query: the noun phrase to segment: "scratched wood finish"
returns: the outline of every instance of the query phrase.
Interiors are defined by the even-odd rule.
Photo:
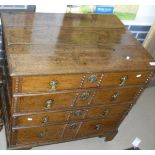
[[[113,15],[97,15],[89,14],[85,15],[79,14],[57,14],[25,13],[2,13],[3,36],[5,49],[7,83],[6,92],[6,106],[7,110],[5,114],[6,121],[5,121],[7,141],[9,148],[29,148],[35,146],[97,136],[105,136],[106,140],[112,140],[117,133],[118,127],[130,110],[139,96],[150,80],[155,67],[149,64],[154,61],[150,55],[123,25],[119,19]],[[50,85],[51,81],[56,81],[55,89]],[[95,77],[95,81],[91,82],[90,77]]]
[[[122,43],[128,45],[127,41],[132,42],[133,42],[134,45],[134,39],[130,36],[129,38],[128,33],[128,31],[124,29],[106,29],[104,30],[100,28],[94,30],[94,27],[90,28],[74,28],[54,27],[42,27],[32,28],[34,29],[27,27],[17,28],[7,27],[5,30],[6,35],[7,39],[7,43],[8,45],[13,44],[49,44],[54,41],[56,41],[56,34],[52,32],[60,32],[57,37],[58,37],[60,42],[66,43],[70,42],[74,44],[80,44],[83,42],[84,44],[88,44],[88,45],[92,43],[95,44],[99,42],[106,43],[110,40],[113,42],[111,43],[117,43],[119,39]],[[124,39],[125,40],[120,40],[120,38]],[[32,37],[33,34],[31,33],[34,33],[34,36]],[[82,36],[83,32],[85,32],[84,35],[83,34]],[[89,36],[91,35],[92,37]],[[80,38],[82,39],[77,39]],[[113,36],[114,34],[114,38]]]
[[[5,45],[8,58],[9,71],[12,76],[19,75],[40,75],[77,73],[110,71],[135,70],[150,70],[154,68],[148,63],[152,61],[151,57],[135,38],[122,26],[122,24],[116,16],[111,15],[109,19],[107,18],[110,16],[105,15],[105,21],[104,16],[98,15],[97,16],[93,15],[68,15],[58,14],[58,16],[63,16],[63,21],[67,21],[59,26],[56,24],[56,26],[28,26],[25,24],[25,26],[8,26],[7,21],[13,21],[6,14],[2,15],[2,22],[4,22],[5,27],[4,31]],[[30,19],[35,21],[37,20],[41,21],[43,17],[39,18],[39,14],[28,14],[32,17]],[[69,27],[66,27],[66,22],[67,23],[74,23],[74,19],[80,22],[75,27],[69,24]],[[58,18],[54,18],[54,15],[51,15],[52,20],[53,19],[52,23],[56,23]],[[117,49],[118,45],[124,45],[124,50]],[[17,18],[22,16],[17,14],[12,17]],[[44,16],[44,20],[48,19],[50,15]],[[130,56],[130,60],[126,60],[126,56]],[[22,51],[24,45],[27,50]],[[83,21],[85,26],[78,26],[83,23]],[[41,53],[43,50],[50,52]],[[24,23],[30,20],[26,18]],[[38,48],[40,52],[35,51],[36,48]],[[136,51],[137,48],[139,52],[130,52],[132,51]],[[91,19],[95,22],[96,23],[91,23]],[[107,26],[105,29],[104,22]],[[93,45],[98,47],[92,48]],[[100,18],[103,21],[99,21]],[[64,47],[70,47],[69,49]],[[110,26],[113,25],[113,28]],[[88,19],[85,21],[83,20]]]

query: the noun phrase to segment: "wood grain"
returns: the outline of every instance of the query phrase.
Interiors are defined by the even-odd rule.
[[[91,120],[87,122],[85,122],[82,124],[80,129],[76,136],[77,137],[82,137],[92,135],[98,134],[99,135],[104,132],[108,130],[110,131],[110,130],[114,129],[117,125],[117,121],[119,121],[121,117],[119,116],[121,115],[116,115],[107,119],[93,120]],[[97,131],[97,126],[95,125],[99,125],[100,126],[98,130]]]
[[[37,142],[44,142],[53,141],[57,141],[61,139],[61,135],[63,131],[64,125],[52,125],[54,126],[46,127],[42,127],[26,129],[21,129],[17,131],[17,142],[15,143],[20,144],[29,144]],[[46,134],[42,137],[40,137],[41,132]]]
[[[93,118],[103,118],[108,119],[108,118],[113,116],[114,115],[118,115],[116,114],[121,115],[122,115],[130,108],[131,104],[132,103],[128,103],[124,104],[120,104],[113,106],[109,106],[103,105],[90,108],[88,110],[86,118],[92,119]]]
[[[44,111],[51,110],[64,109],[71,108],[72,104],[73,104],[76,93],[61,93],[63,94],[58,94],[44,95],[34,96],[20,97],[17,106],[16,113],[21,112],[31,112]],[[47,102],[48,100],[52,100],[54,102],[51,105],[51,107],[47,108]],[[29,108],[30,107],[32,108]]]
[[[42,126],[46,125],[44,126],[48,125],[48,123],[55,122],[63,122],[67,121],[69,116],[69,112],[65,111],[61,111],[63,112],[47,112],[39,114],[35,114],[25,115],[14,118],[15,120],[15,126],[24,126],[39,125],[44,125]],[[47,117],[48,121],[47,119],[47,123],[46,123],[44,123],[44,118]]]
[[[51,88],[50,82],[53,81],[57,81],[57,83],[55,91],[68,90],[73,90],[83,88],[107,87],[112,86],[120,86],[121,80],[122,77],[127,76],[127,79],[124,85],[124,86],[133,85],[144,85],[150,80],[148,80],[151,73],[152,72],[147,71],[143,72],[139,71],[135,72],[122,72],[104,73],[94,73],[86,74],[88,73],[82,74],[72,74],[44,76],[34,76],[18,77],[18,83],[16,79],[17,78],[13,78],[13,93],[24,93],[43,92],[54,92]],[[95,82],[90,82],[89,79],[92,75],[95,75],[97,79]],[[16,90],[17,85],[18,86],[18,90],[16,92]]]
[[[134,100],[134,99],[137,95],[139,92],[141,88],[140,87],[136,87],[134,88],[125,88],[121,89],[115,88],[111,88],[109,91],[105,90],[99,91],[101,90],[96,91],[96,94],[91,103],[92,105],[99,104],[109,104],[111,103],[116,104],[120,102],[125,102]],[[113,95],[116,94],[118,93],[118,97],[115,98],[117,99],[113,99]]]
[[[130,70],[151,70],[155,68],[148,63],[151,61],[150,56],[146,51],[131,34],[129,31],[124,28],[116,16],[110,15],[87,15],[71,14],[67,15],[57,14],[42,14],[44,15],[36,14],[27,14],[17,15],[19,14],[12,15],[12,18],[8,17],[7,14],[2,14],[2,21],[4,24],[5,29],[4,30],[5,46],[8,58],[9,71],[11,76],[20,75],[36,75],[59,74],[94,72]],[[38,26],[31,26],[34,24],[28,24],[27,22],[33,23],[43,20],[43,22],[50,18],[53,19],[52,23],[56,23],[56,25],[48,26],[44,25]],[[60,16],[63,16],[64,21],[61,26],[57,23]],[[20,22],[17,22],[18,15],[25,26],[19,26]],[[8,26],[10,21],[14,26]],[[130,57],[129,61],[125,57]],[[124,46],[120,49],[119,45]],[[11,20],[15,17],[15,21]],[[23,16],[26,16],[25,21]],[[17,26],[13,24],[16,22]],[[75,23],[75,27],[73,23]]]
[[[32,26],[36,27],[49,26],[47,27],[55,26],[74,27],[89,27],[91,26],[97,28],[95,27],[110,28],[124,28],[123,24],[121,22],[116,16],[111,16],[110,18],[112,19],[109,19],[109,15],[97,15],[89,14],[85,15],[81,14],[69,14],[55,13],[49,14],[51,13],[3,13],[2,16],[2,20],[5,27],[27,27]]]

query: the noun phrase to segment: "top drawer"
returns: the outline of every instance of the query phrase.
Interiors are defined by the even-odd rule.
[[[61,75],[41,76],[31,76],[23,77],[13,77],[13,92],[20,93],[43,92],[50,92],[62,90],[68,90],[82,88],[106,87],[112,86],[121,87],[129,85],[143,85],[148,82],[148,79],[151,73],[152,72],[118,72],[116,73],[103,73],[83,74],[75,74]]]

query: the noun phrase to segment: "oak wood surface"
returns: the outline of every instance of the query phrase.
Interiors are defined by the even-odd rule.
[[[75,95],[76,97],[76,93],[64,93],[60,94],[54,94],[48,95],[32,96],[23,97],[19,98],[19,103],[18,101],[16,112],[31,112],[35,111],[50,110],[54,110],[59,109],[63,110],[71,107],[74,101]],[[47,107],[47,103],[50,99],[52,102],[51,106]],[[30,107],[32,108],[29,108]]]
[[[90,14],[86,16],[87,15],[79,14],[71,14],[53,13],[11,13],[3,13],[2,15],[2,19],[4,26],[9,27],[15,26],[16,27],[31,26],[37,27],[48,26],[56,26],[75,27],[88,27],[92,26],[94,27],[113,28],[117,27],[118,28],[124,28],[123,24],[114,16],[111,16],[111,19],[109,19],[109,15],[96,15]]]
[[[43,15],[37,14],[18,14],[12,15],[12,18],[8,17],[11,14],[2,14],[2,19],[5,43],[6,50],[8,59],[9,71],[11,76],[20,75],[36,75],[59,74],[94,72],[113,71],[132,70],[151,70],[155,68],[148,63],[153,60],[150,57],[150,56],[142,46],[132,36],[123,26],[115,15],[96,15],[88,14],[90,15],[68,14],[41,14]],[[32,24],[24,24],[30,21],[30,23],[34,23],[42,20],[48,23],[48,18],[52,18],[52,23],[56,23],[56,26],[45,26],[42,23],[41,26],[36,26]],[[60,15],[65,22],[62,22],[61,26],[57,23]],[[118,45],[124,45],[124,50],[117,49]],[[20,22],[17,22],[18,17],[23,23],[24,27],[19,25]],[[7,26],[11,24],[15,26]],[[126,59],[126,57],[130,57],[130,59]],[[21,18],[26,15],[26,18]],[[133,49],[138,47],[138,50]],[[12,20],[14,17],[16,20]],[[96,48],[92,48],[93,45]]]
[[[116,128],[118,120],[120,120],[120,116],[118,115],[114,116],[116,117],[112,117],[108,119],[92,120],[85,122],[82,123],[81,127],[78,132],[76,136],[77,137],[82,137],[91,135],[100,134],[107,130],[111,131],[109,130]],[[99,129],[97,129],[97,126],[99,126]]]
[[[114,116],[118,114],[118,115],[122,115],[130,108],[131,104],[132,103],[127,103],[123,105],[118,104],[116,107],[116,105],[114,106],[110,106],[102,105],[90,108],[88,110],[86,118],[93,119],[93,118],[97,118],[102,117],[100,118],[108,119],[110,117]]]
[[[102,105],[94,107],[88,107],[76,109],[65,111],[57,111],[45,112],[33,114],[19,115],[13,118],[15,123],[14,122],[14,127],[18,127],[23,126],[23,127],[37,125],[42,126],[46,126],[54,123],[58,124],[56,123],[70,122],[84,120],[89,120],[99,118],[103,118],[108,119],[113,116],[119,114],[117,115],[122,115],[130,108],[131,104],[132,103],[128,103],[124,104],[120,104],[116,105],[109,106],[111,105]],[[46,123],[44,120],[46,116],[47,120]],[[78,113],[79,111],[80,113],[80,114]]]
[[[124,102],[129,102],[133,101],[136,96],[137,96],[139,92],[142,87],[136,87],[120,88],[116,87],[118,88],[103,89],[95,90],[85,90],[73,92],[63,93],[42,95],[32,96],[24,96],[18,97],[18,101],[15,106],[14,113],[20,113],[25,112],[23,113],[31,112],[35,112],[53,110],[62,110],[71,109],[74,107],[81,107],[95,105],[104,104],[102,105],[117,104]],[[117,93],[118,91],[119,95],[116,99],[112,100],[112,96]],[[83,99],[81,98],[84,93],[88,94],[88,98]],[[47,108],[47,103],[50,99],[52,102],[51,106]],[[15,102],[15,98],[12,99],[12,104],[16,103]]]
[[[134,72],[119,72],[107,73],[109,72],[98,73],[72,74],[58,75],[38,76],[33,76],[19,77],[14,78],[12,79],[13,83],[13,88],[12,93],[26,93],[41,92],[39,93],[46,92],[55,92],[50,88],[52,88],[50,84],[51,81],[56,81],[57,83],[56,87],[55,88],[56,91],[63,90],[73,90],[83,88],[107,87],[112,86],[120,86],[122,77],[127,76],[127,80],[125,81],[124,86],[135,85],[144,85],[149,81],[149,77],[152,73],[153,72],[145,71],[136,71]],[[96,76],[96,81],[91,83],[89,79],[92,75]],[[16,78],[19,80],[17,81],[16,82]],[[15,88],[18,86],[18,89]]]
[[[17,145],[11,144],[9,141],[8,144],[7,149],[12,150],[18,150],[31,149],[33,147],[47,145],[62,143],[66,142],[70,142],[72,141],[86,139],[96,137],[104,137],[110,139],[108,140],[112,140],[117,133],[117,131],[116,133],[117,129],[113,129],[109,131],[106,131],[108,130],[101,132],[103,133],[91,135],[88,136],[84,136],[79,138],[68,139],[64,140],[50,141],[45,141],[45,142],[43,141],[26,144],[15,144]]]
[[[110,73],[104,74],[104,75],[101,82],[100,86],[119,86],[119,85],[121,82],[121,78],[125,76],[127,76],[127,79],[124,85],[124,86],[131,85],[143,85],[148,82],[147,81],[147,80],[149,76],[152,73],[148,71],[143,72],[139,71],[135,72],[124,72],[114,73]]]
[[[105,90],[101,91],[97,90],[95,96],[92,100],[92,104],[109,104],[111,103],[116,104],[120,102],[125,102],[134,100],[134,99],[138,94],[141,88],[137,87],[135,88],[124,88],[120,89],[116,88],[111,88],[109,91]],[[117,94],[118,92],[118,96],[117,97],[113,99],[113,96]]]
[[[72,123],[70,124],[60,125],[56,125],[48,127],[44,127],[24,129],[20,129],[16,131],[17,133],[17,145],[20,144],[27,144],[31,145],[31,143],[38,143],[42,142],[46,143],[50,142],[57,143],[55,142],[62,140],[60,141],[70,140],[78,138],[82,138],[87,136],[87,137],[95,135],[95,136],[104,134],[106,130],[107,132],[110,131],[116,127],[117,125],[117,121],[120,120],[120,116],[116,116],[114,117],[113,117],[108,120],[101,120],[103,119],[97,120],[89,120],[91,121],[77,123],[77,124],[76,128],[72,128]],[[98,131],[96,128],[96,125],[100,125],[101,127]],[[44,133],[46,134],[42,137],[39,136],[40,133]],[[80,130],[79,127],[79,126],[81,126]]]
[[[17,131],[17,142],[15,143],[20,144],[27,144],[25,143],[30,144],[36,142],[42,141],[46,142],[51,141],[56,141],[60,139],[61,137],[61,135],[63,131],[64,125],[52,125],[54,126],[45,127],[35,128],[25,129],[21,129]],[[43,134],[42,136],[39,134]]]
[[[46,125],[51,122],[64,122],[68,120],[70,112],[64,111],[60,112],[53,112],[51,113],[47,112],[40,114],[32,114],[24,116],[25,115],[17,117],[15,119],[15,125],[13,126],[23,126],[38,125]],[[45,121],[44,123],[44,118],[47,117],[48,121],[47,119],[47,124]]]

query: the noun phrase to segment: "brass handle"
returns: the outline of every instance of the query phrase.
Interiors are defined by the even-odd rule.
[[[50,81],[51,90],[50,88],[51,91],[55,91],[56,89],[56,87],[58,83],[56,80],[54,80]]]
[[[83,100],[84,100],[88,99],[89,95],[89,93],[87,92],[85,92],[81,94],[80,98]]]
[[[54,102],[54,100],[50,99],[46,101],[46,103],[45,108],[50,109],[52,106]]]
[[[97,124],[96,127],[96,129],[97,131],[101,129],[101,125]]]
[[[126,76],[121,77],[119,86],[124,86],[128,78],[127,74]]]
[[[49,119],[49,117],[48,116],[45,116],[41,119],[43,120],[43,124],[46,125],[48,123]]]
[[[39,133],[38,136],[40,138],[45,138],[43,137],[47,136],[47,132],[45,131],[43,131]]]
[[[75,113],[77,117],[78,115],[78,117],[82,116],[83,112],[81,110],[77,110]]]
[[[95,75],[91,75],[88,79],[89,82],[91,83],[95,83],[97,80],[97,76]]]
[[[120,96],[120,93],[119,92],[115,92],[112,96],[113,97],[110,99],[115,100]]]
[[[76,123],[72,123],[70,126],[71,129],[76,129],[78,126],[78,124]]]
[[[103,117],[106,117],[110,112],[110,110],[109,109],[105,109],[102,114]]]

